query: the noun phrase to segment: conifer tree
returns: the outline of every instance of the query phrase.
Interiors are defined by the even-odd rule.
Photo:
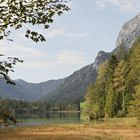
[[[131,105],[129,109],[129,114],[135,117],[137,117],[137,118],[140,123],[140,84],[136,86],[136,94],[133,95],[133,100],[131,101]]]
[[[113,90],[114,88],[115,92],[117,95],[116,94],[117,106],[118,112],[120,113],[119,116],[124,116],[126,113],[126,103],[125,99],[126,91],[126,78],[128,73],[127,62],[123,60],[122,61],[121,60],[115,70],[113,80]]]
[[[105,117],[113,117],[116,113],[116,108],[117,104],[116,103],[116,99],[115,97],[116,95],[113,88],[113,81],[114,73],[119,61],[117,57],[115,56],[117,55],[112,55],[110,60],[109,61],[108,65],[106,70],[107,76],[108,77],[106,83],[106,88],[107,94],[105,108]]]

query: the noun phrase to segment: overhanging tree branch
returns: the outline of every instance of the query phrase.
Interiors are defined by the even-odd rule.
[[[15,29],[16,30],[25,27],[25,37],[30,39],[34,41],[35,42],[39,42],[39,41],[43,42],[46,41],[45,37],[41,34],[36,31],[33,31],[26,26],[27,24],[30,28],[32,26],[39,25],[43,26],[43,29],[47,29],[49,28],[51,23],[53,23],[55,14],[60,16],[64,11],[68,11],[71,9],[65,4],[69,1],[65,0],[0,0],[0,40],[2,40],[5,38],[10,41],[12,41],[13,40],[9,38],[10,32],[11,34],[11,29]],[[0,77],[4,78],[5,79],[7,83],[14,84],[14,83],[10,78],[8,75],[11,70],[13,73],[13,66],[20,62],[22,63],[24,61],[17,59],[19,58],[13,58],[9,57],[8,59],[7,57],[7,61],[0,61]],[[1,58],[3,56],[1,55],[0,55]]]

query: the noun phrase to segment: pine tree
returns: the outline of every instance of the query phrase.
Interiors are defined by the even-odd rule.
[[[105,91],[106,86],[106,82],[108,77],[107,76],[106,70],[108,65],[108,61],[105,62],[99,66],[99,70],[95,85],[96,89],[97,96],[96,101],[96,116],[99,118],[101,118],[105,116],[104,107],[105,107],[106,99],[106,89]]]
[[[110,59],[106,70],[107,78],[108,76],[106,83],[106,90],[107,94],[105,108],[105,116],[108,117],[113,117],[116,113],[116,109],[117,103],[116,105],[116,100],[115,95],[116,97],[113,87],[113,81],[114,73],[119,61],[117,57],[115,56],[117,55],[112,55],[111,59]]]
[[[96,95],[95,86],[91,84],[91,85],[88,86],[85,98],[86,101],[85,106],[86,104],[84,111],[85,109],[86,115],[87,113],[90,119],[95,118],[95,110],[94,106],[96,102]]]
[[[113,88],[115,91],[117,99],[117,106],[119,107],[117,107],[119,115],[120,116],[124,116],[126,113],[126,103],[125,99],[126,91],[126,77],[128,73],[127,62],[123,60],[122,61],[121,60],[115,70],[113,80]]]
[[[114,71],[117,66],[119,61],[116,55],[113,54],[111,57],[111,58],[108,63],[108,64],[106,71],[107,75],[108,73],[108,78],[112,80]]]
[[[140,84],[136,86],[136,94],[133,95],[133,100],[131,101],[131,105],[129,109],[129,114],[133,116],[133,117],[137,117],[137,118],[140,123]]]
[[[130,71],[128,77],[128,81],[129,85],[128,86],[132,88],[133,88],[132,93],[134,90],[133,86],[134,87],[138,84],[140,83],[140,36],[134,43],[134,44],[131,50],[130,49],[129,63]]]
[[[133,111],[130,111],[132,106],[131,104],[133,101],[136,93],[137,95],[138,93],[137,94],[138,90],[136,87],[140,84],[140,37],[138,37],[134,43],[133,46],[130,51],[129,56],[129,71],[128,75],[126,79],[126,88],[127,96],[129,103],[128,105],[129,109],[129,114],[133,113],[132,114],[134,115],[134,113],[131,112],[135,112],[134,111],[134,108],[132,109]],[[133,104],[133,108],[135,103],[135,101]],[[130,108],[129,106],[130,104]]]
[[[117,112],[116,109],[117,104],[116,100],[116,96],[114,95],[116,95],[112,87],[113,87],[110,83],[110,88],[108,90],[107,98],[105,108],[105,117],[107,118],[111,118],[115,116]]]

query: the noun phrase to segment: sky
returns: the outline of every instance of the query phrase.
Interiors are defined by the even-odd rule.
[[[93,63],[96,56],[98,52],[102,50],[108,52],[112,51],[115,47],[116,40],[120,30],[123,24],[135,16],[140,12],[140,7],[139,0],[71,0],[68,4],[72,11],[66,12],[61,16],[56,16],[53,24],[51,25],[49,30],[43,30],[40,26],[35,27],[36,31],[43,33],[47,41],[44,43],[35,43],[29,40],[24,37],[24,29],[16,32],[14,30],[11,35],[11,36],[14,41],[12,42],[5,40],[0,41],[0,52],[5,54],[5,56],[10,56],[17,57],[25,61],[24,63],[15,65],[15,73],[10,73],[11,79],[22,79],[29,82],[37,83],[53,79],[58,79],[66,77],[83,67],[92,63]]]

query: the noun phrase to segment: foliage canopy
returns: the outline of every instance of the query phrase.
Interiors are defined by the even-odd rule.
[[[54,20],[55,19],[53,19],[56,14],[59,15],[63,14],[63,11],[67,11],[70,10],[68,6],[65,5],[66,1],[62,0],[1,0],[0,3],[0,39],[3,39],[4,37],[8,38],[8,35],[11,33],[9,29],[12,28],[16,29],[15,30],[25,27],[26,31],[25,33],[25,37],[29,38],[36,42],[41,41],[46,41],[45,37],[41,34],[36,31],[31,31],[28,27],[36,25],[42,25],[44,29],[48,29],[50,25]]]
[[[88,106],[92,106],[92,108],[90,107],[87,112],[89,116],[89,118],[91,118],[90,116],[94,116],[94,118],[111,117],[124,117],[130,115],[137,117],[139,121],[140,119],[140,68],[140,37],[138,37],[134,43],[132,47],[128,53],[128,50],[123,50],[122,46],[121,46],[119,51],[114,56],[114,53],[108,62],[103,63],[99,68],[98,76],[94,85],[89,87],[86,95],[86,104],[88,104]]]

